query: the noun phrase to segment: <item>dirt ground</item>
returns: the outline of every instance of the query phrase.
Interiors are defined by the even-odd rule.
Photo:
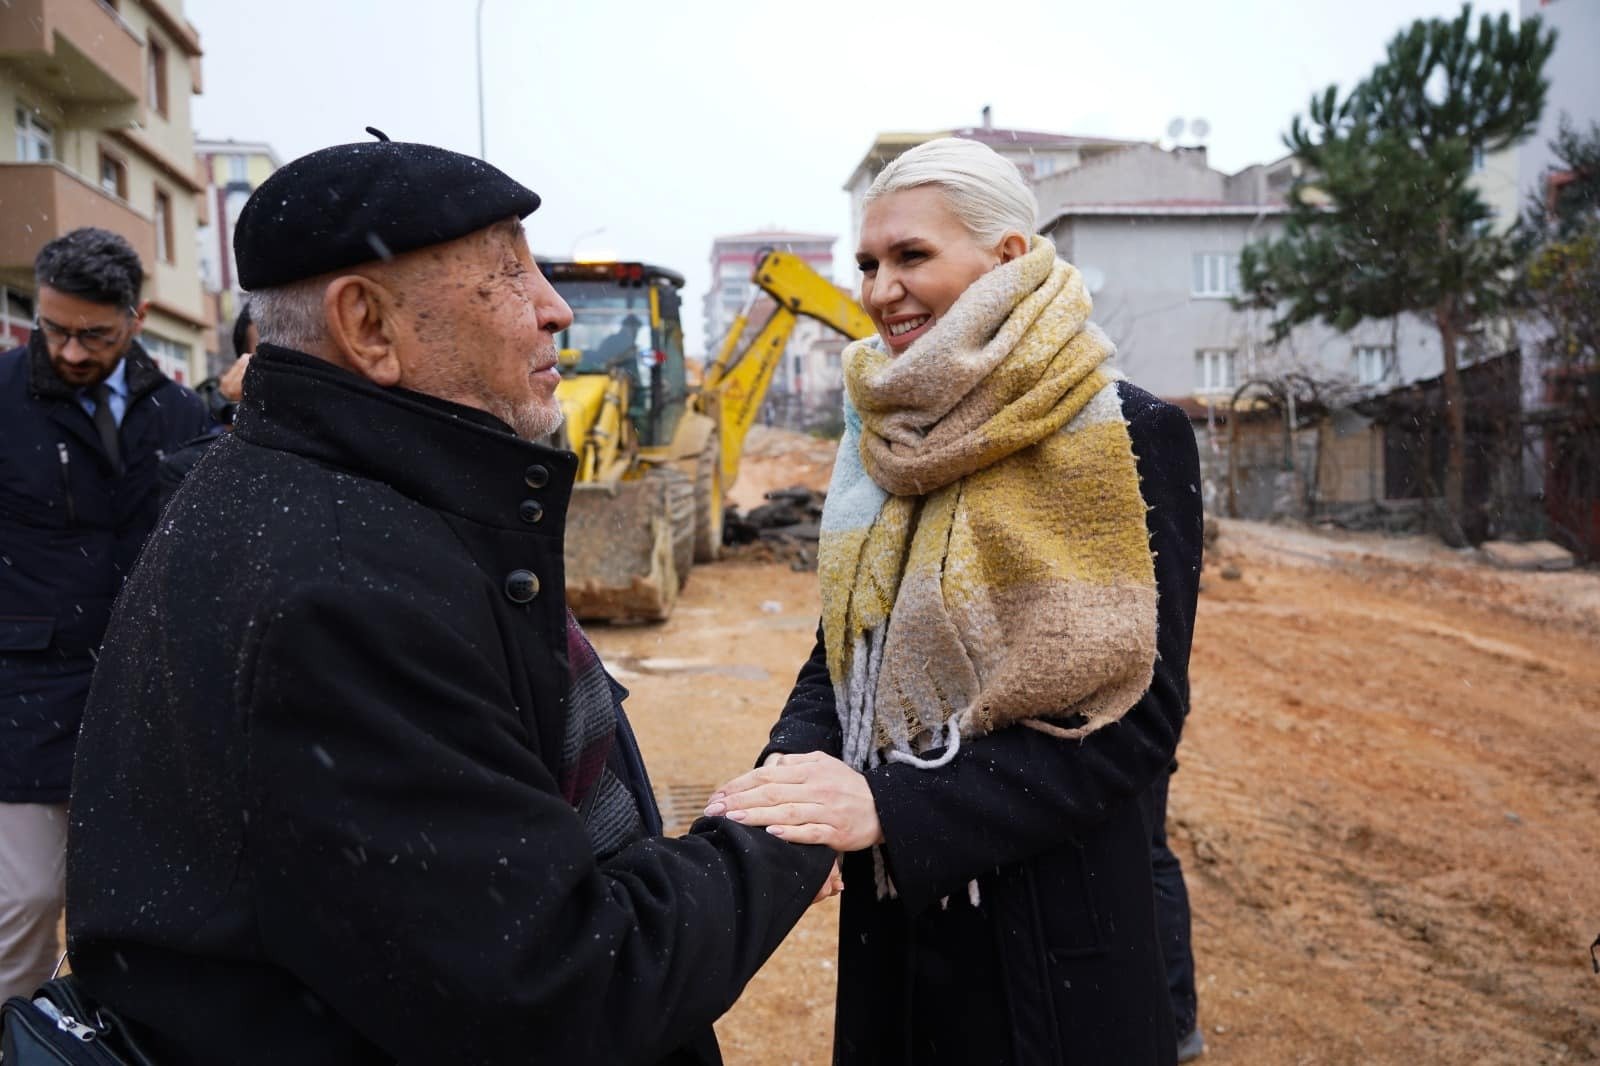
[[[1600,984],[1587,955],[1600,926],[1600,573],[1508,574],[1424,538],[1394,539],[1225,522],[1205,572],[1192,666],[1193,707],[1171,796],[1171,830],[1192,894],[1206,1062],[1218,1064],[1567,1063],[1600,1062]],[[819,605],[814,575],[746,558],[696,569],[674,618],[660,627],[594,628],[593,641],[632,692],[628,707],[671,824],[686,825],[712,787],[751,764],[812,641]],[[729,1066],[829,1061],[838,903],[815,906],[718,1027]],[[765,433],[753,438],[735,500],[747,508],[762,490],[798,482],[823,486],[830,464],[827,444]]]

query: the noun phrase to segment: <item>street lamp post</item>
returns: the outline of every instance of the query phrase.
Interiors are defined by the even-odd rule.
[[[482,15],[485,0],[478,0],[476,10],[476,44],[477,66],[478,114],[480,151],[480,158],[486,158],[483,75]]]

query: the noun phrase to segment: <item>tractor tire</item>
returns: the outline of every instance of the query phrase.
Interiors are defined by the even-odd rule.
[[[684,474],[668,467],[658,467],[648,472],[647,477],[660,480],[666,483],[667,516],[672,535],[672,556],[679,590],[686,584],[695,559],[697,526],[696,509],[697,497],[695,484]]]
[[[724,510],[720,434],[714,431],[708,438],[697,459],[694,486],[694,561],[701,563],[715,562],[720,556],[723,538]]]

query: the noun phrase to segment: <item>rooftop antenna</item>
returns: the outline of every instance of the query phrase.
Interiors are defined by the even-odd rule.
[[[1175,143],[1182,137],[1186,124],[1186,120],[1181,117],[1174,117],[1168,124],[1166,128],[1167,137]]]
[[[1192,135],[1197,142],[1203,143],[1211,130],[1209,122],[1203,116],[1190,121],[1189,128]]]
[[[992,110],[991,106],[986,104],[981,108],[982,126],[985,130],[992,129]]]

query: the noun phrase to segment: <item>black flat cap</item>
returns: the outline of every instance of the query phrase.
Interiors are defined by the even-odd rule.
[[[540,197],[496,168],[480,160],[431,145],[384,140],[340,145],[310,153],[280,168],[253,193],[241,211],[235,228],[234,245],[240,284],[246,291],[272,287],[459,238],[512,216],[525,217],[539,207]]]

